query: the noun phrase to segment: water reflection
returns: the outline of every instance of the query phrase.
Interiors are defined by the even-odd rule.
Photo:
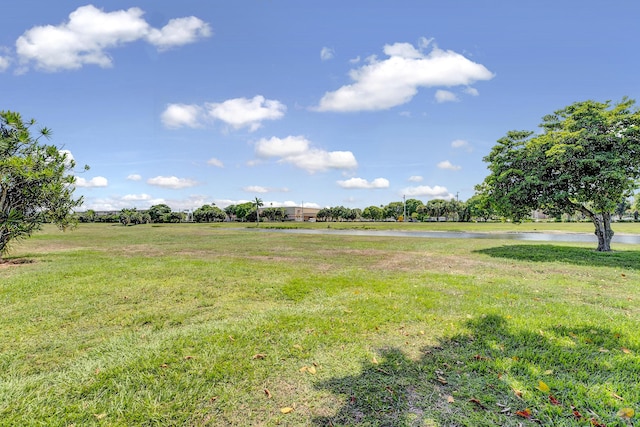
[[[530,232],[496,233],[468,232],[413,231],[373,230],[331,229],[278,229],[260,228],[259,231],[268,232],[276,232],[290,234],[346,235],[355,236],[411,237],[418,238],[492,239],[503,240],[532,241],[575,242],[588,242],[597,243],[597,237],[592,233],[552,233]],[[636,244],[640,244],[640,235],[615,234],[611,243]]]

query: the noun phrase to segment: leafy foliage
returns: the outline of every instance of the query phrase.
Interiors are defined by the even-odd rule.
[[[529,215],[532,210],[539,209],[551,214],[580,212],[594,222],[599,241],[598,250],[608,251],[613,233],[610,226],[611,216],[622,199],[631,193],[640,177],[640,112],[633,108],[635,102],[626,98],[616,105],[588,101],[575,103],[543,118],[541,135],[528,131],[511,131],[496,144],[489,155],[483,159],[489,164],[490,174],[480,188],[493,202],[495,209],[504,216],[519,220]]]
[[[57,146],[40,143],[40,137],[50,138],[51,132],[48,128],[41,128],[37,137],[31,135],[30,128],[35,125],[35,121],[31,120],[25,123],[18,112],[2,111],[0,115],[0,256],[5,254],[11,241],[29,236],[45,222],[52,221],[64,229],[72,224],[71,210],[82,203],[82,198],[73,199],[75,177],[71,173],[75,164],[68,154],[59,150]]]

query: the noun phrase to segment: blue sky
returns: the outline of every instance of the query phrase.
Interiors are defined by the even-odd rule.
[[[535,130],[543,116],[576,101],[640,98],[640,58],[638,54],[640,3],[632,1],[433,1],[425,0],[304,2],[289,0],[179,1],[160,0],[83,2],[75,1],[22,0],[19,7],[5,8],[0,16],[0,109],[17,111],[54,131],[52,141],[92,169],[78,173],[77,194],[85,197],[84,209],[115,210],[166,203],[175,210],[192,209],[212,202],[221,207],[261,197],[267,206],[301,205],[363,207],[414,198],[426,201],[435,198],[469,198],[488,172],[482,158],[509,129]]]

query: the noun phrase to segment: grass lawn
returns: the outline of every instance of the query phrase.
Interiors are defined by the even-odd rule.
[[[163,426],[615,426],[640,425],[640,245],[613,244],[614,253],[595,253],[596,243],[545,243],[476,239],[432,239],[268,233],[204,224],[122,226],[91,224],[63,234],[50,227],[15,246],[0,271],[0,426],[158,425]],[[593,232],[590,224],[405,224],[419,230],[468,231],[559,231]],[[639,233],[637,224],[613,224],[617,233]]]

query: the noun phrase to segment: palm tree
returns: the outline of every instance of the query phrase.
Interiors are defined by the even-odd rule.
[[[263,206],[264,206],[263,200],[257,197],[255,197],[254,204],[256,208],[256,222],[258,226],[259,224],[259,208]]]

